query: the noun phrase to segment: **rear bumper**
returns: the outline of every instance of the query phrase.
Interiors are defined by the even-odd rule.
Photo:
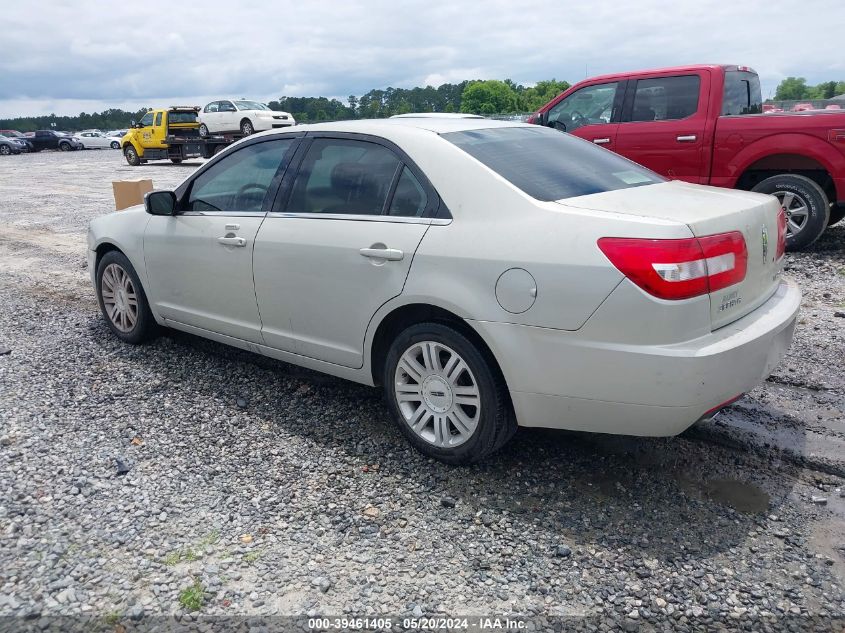
[[[791,342],[801,297],[800,289],[792,281],[782,281],[776,292],[768,301],[746,316],[705,336],[681,343],[668,345],[635,345],[586,340],[579,333],[501,323],[473,322],[500,362],[507,381],[519,424],[523,425],[628,435],[663,436],[678,434],[715,407],[757,386],[768,376],[784,355]],[[624,326],[624,318],[620,315],[620,326]]]

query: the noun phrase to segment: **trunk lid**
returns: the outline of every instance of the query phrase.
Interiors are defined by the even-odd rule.
[[[740,230],[744,238],[748,254],[746,275],[743,281],[710,294],[711,327],[715,329],[728,324],[751,312],[771,297],[778,285],[783,261],[776,259],[778,229],[777,220],[780,207],[775,197],[760,194],[691,184],[678,181],[606,192],[562,200],[557,203],[567,206],[676,221],[687,225],[694,236],[698,237]]]

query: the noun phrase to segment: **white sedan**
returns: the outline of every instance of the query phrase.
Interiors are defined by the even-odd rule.
[[[111,137],[98,130],[87,130],[73,135],[73,137],[83,145],[83,149],[102,149],[106,148],[115,149],[120,149],[121,139],[117,137]]]
[[[775,197],[670,181],[593,144],[544,127],[480,119],[403,119],[310,125],[241,139],[201,167],[175,190],[150,192],[143,206],[93,219],[88,233],[89,268],[103,314],[113,334],[131,344],[149,339],[160,325],[178,329],[281,360],[384,389],[392,416],[411,444],[429,456],[451,463],[477,462],[503,445],[520,425],[649,436],[675,435],[755,387],[772,371],[790,345],[800,301],[800,289],[781,275],[786,220]]]
[[[211,102],[198,114],[199,130],[201,136],[218,133],[239,133],[247,137],[255,132],[294,126],[297,122],[290,113],[272,110],[263,103],[249,100],[223,100]]]

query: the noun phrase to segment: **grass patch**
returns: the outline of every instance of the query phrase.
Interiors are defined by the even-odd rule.
[[[172,552],[166,556],[163,560],[164,565],[173,566],[177,564],[181,561],[181,552]]]
[[[121,613],[117,611],[113,611],[115,612],[111,612],[104,616],[104,621],[106,625],[110,626],[114,626],[120,623],[121,617]]]
[[[204,602],[204,588],[201,583],[197,581],[191,586],[184,589],[179,593],[178,600],[182,607],[190,611],[196,611],[200,609]]]
[[[197,546],[201,548],[215,544],[220,538],[219,530],[214,530],[207,535],[197,543]]]
[[[243,560],[247,563],[251,565],[255,563],[261,556],[260,552],[256,551],[252,551],[244,555]]]

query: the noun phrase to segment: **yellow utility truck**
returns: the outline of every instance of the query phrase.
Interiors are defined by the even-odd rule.
[[[134,122],[121,141],[122,150],[128,164],[134,167],[152,160],[169,160],[177,164],[185,159],[198,157],[209,158],[222,148],[236,140],[236,137],[224,136],[200,137],[197,115],[200,108],[192,106],[172,106],[168,108],[149,110],[139,122]]]

